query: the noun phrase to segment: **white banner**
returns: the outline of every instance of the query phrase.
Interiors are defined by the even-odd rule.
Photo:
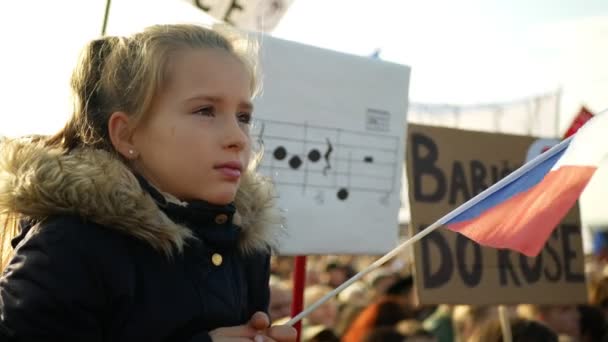
[[[415,103],[411,103],[408,114],[408,121],[413,123],[488,132],[526,135],[553,138],[560,136],[558,121],[560,98],[560,90],[556,92],[524,99],[517,101],[506,103],[471,105],[464,106]]]

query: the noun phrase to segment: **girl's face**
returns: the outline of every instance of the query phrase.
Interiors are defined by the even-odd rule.
[[[136,170],[161,190],[183,200],[203,200],[215,204],[227,204],[234,200],[240,181],[241,175],[246,169],[251,153],[250,139],[248,134],[252,111],[250,84],[250,77],[245,67],[236,57],[220,49],[207,48],[182,50],[171,57],[169,68],[169,77],[165,89],[155,101],[150,114],[134,129],[133,144],[138,156],[135,165]]]

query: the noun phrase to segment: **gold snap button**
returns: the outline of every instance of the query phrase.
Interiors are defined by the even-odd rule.
[[[227,222],[228,218],[229,217],[225,214],[220,214],[215,217],[215,223],[218,224],[223,224]]]
[[[223,260],[222,254],[214,253],[211,258],[212,262],[215,266],[220,266],[222,264]]]

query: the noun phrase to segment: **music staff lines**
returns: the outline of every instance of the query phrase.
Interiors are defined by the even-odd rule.
[[[311,128],[328,131],[340,131],[345,133],[349,133],[359,135],[364,135],[384,139],[399,139],[393,136],[388,136],[384,134],[375,133],[371,132],[363,132],[354,130],[339,128],[334,128],[326,127],[315,125],[306,124],[308,128]],[[256,119],[254,120],[262,124],[268,123],[275,125],[283,125],[292,126],[300,128],[304,125],[300,123],[277,121],[278,120],[260,119]]]
[[[371,192],[384,194],[392,191],[392,188],[383,189],[368,187],[362,187],[352,186],[348,188],[350,190],[366,192]],[[331,185],[327,185],[315,184],[310,183],[306,185],[314,188],[335,189],[336,187]],[[298,182],[275,181],[276,184],[294,186],[301,186],[302,184]]]
[[[350,172],[341,172],[335,171],[331,174],[334,174],[340,176],[362,177],[363,178],[372,178],[376,180],[392,180],[392,177],[385,177],[369,174],[358,173]],[[279,170],[293,170],[290,167],[276,166],[261,165],[258,167],[262,169]],[[308,170],[309,173],[321,174],[325,173],[321,170]]]
[[[325,144],[325,141],[317,140],[309,140],[293,138],[268,135],[265,135],[264,138],[266,139],[279,140],[283,141],[299,143],[318,144]],[[393,153],[397,151],[396,149],[389,149],[377,147],[371,147],[363,145],[354,145],[350,144],[336,143],[335,147],[349,148],[354,149],[361,149],[379,151]]]
[[[353,159],[343,158],[335,158],[332,160],[339,162],[348,162],[362,164],[369,164],[370,162],[371,161],[365,160],[359,160],[352,158]],[[373,161],[373,164],[377,166],[388,166],[392,167],[396,164],[393,162],[385,162]]]
[[[383,199],[395,192],[396,179],[395,170],[399,165],[399,137],[377,133],[311,125],[307,123],[293,123],[270,120],[258,120],[261,124],[258,134],[252,133],[252,138],[260,143],[265,152],[261,163],[258,167],[262,173],[269,175],[277,185],[302,187],[302,195],[306,195],[306,189],[319,189],[324,194],[326,189],[334,190],[338,200],[345,201],[351,199],[351,191],[379,193]],[[324,195],[315,193],[316,200],[323,201]]]

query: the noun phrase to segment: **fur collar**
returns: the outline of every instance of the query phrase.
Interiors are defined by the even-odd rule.
[[[0,215],[14,215],[39,220],[53,215],[66,214],[78,215],[112,229],[116,229],[145,241],[158,250],[170,256],[174,250],[181,252],[187,239],[194,237],[189,229],[172,221],[162,212],[149,194],[143,190],[133,173],[116,157],[106,151],[87,149],[76,150],[66,155],[59,149],[46,147],[39,143],[24,139],[0,139]],[[276,206],[273,188],[268,180],[252,171],[245,172],[235,201],[236,210],[235,222],[243,228],[238,246],[244,253],[277,248],[278,237],[283,231],[283,220]]]

